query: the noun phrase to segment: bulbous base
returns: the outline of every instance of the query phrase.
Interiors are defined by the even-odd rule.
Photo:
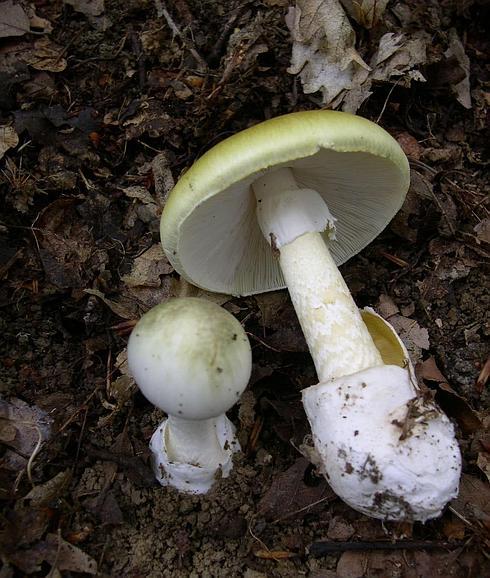
[[[461,466],[461,456],[451,422],[432,400],[426,399],[413,384],[409,369],[391,365],[385,365],[371,368],[310,387],[303,391],[303,403],[311,426],[315,448],[324,474],[334,491],[353,508],[369,516],[386,520],[411,520],[423,521],[440,515],[446,503],[457,495]]]
[[[216,479],[217,475],[221,470],[221,477],[228,477],[233,467],[232,460],[233,454],[241,449],[235,434],[235,427],[225,415],[218,416],[215,423],[216,434],[220,447],[220,456],[226,455],[226,460],[217,466],[213,465],[208,466],[196,465],[189,463],[173,461],[169,459],[166,439],[167,419],[163,420],[151,438],[149,446],[153,456],[153,467],[156,478],[162,486],[172,486],[184,493],[197,494],[204,494],[209,491]]]

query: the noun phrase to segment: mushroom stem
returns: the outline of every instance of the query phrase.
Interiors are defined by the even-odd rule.
[[[337,268],[323,239],[319,233],[306,233],[280,249],[280,265],[295,309],[315,365],[319,381],[324,382],[340,376],[349,375],[367,368],[383,364],[382,358],[371,337],[345,282]]]
[[[328,230],[332,239],[335,231],[334,220],[323,198],[314,190],[299,187],[291,170],[285,167],[267,174],[254,182],[253,187],[258,203],[257,215],[263,234],[279,252],[281,269],[317,371],[318,377],[321,382],[383,364],[382,358],[371,337],[347,286],[340,273],[320,232]]]
[[[229,456],[223,451],[217,435],[217,421],[227,419],[225,415],[201,420],[189,420],[174,416],[168,416],[167,425],[165,430],[167,454],[170,461],[192,464],[199,467],[212,467],[217,468],[228,460]]]

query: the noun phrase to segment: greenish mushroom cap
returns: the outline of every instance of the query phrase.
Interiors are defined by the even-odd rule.
[[[247,295],[281,288],[285,286],[278,262],[261,232],[256,219],[256,200],[250,184],[267,171],[289,166],[301,188],[315,189],[325,200],[336,220],[336,239],[329,241],[329,247],[337,264],[341,264],[364,248],[382,231],[400,208],[409,186],[409,168],[407,158],[394,138],[379,126],[364,118],[340,112],[319,110],[294,113],[268,120],[227,138],[205,153],[180,179],[170,194],[161,218],[161,240],[168,259],[181,275],[195,285],[208,290],[237,295]]]
[[[174,298],[154,307],[143,316],[132,331],[128,344],[128,362],[130,370],[140,389],[148,400],[170,415],[191,420],[204,420],[224,414],[238,400],[248,384],[252,367],[250,343],[240,322],[226,310],[211,302],[196,298]]]

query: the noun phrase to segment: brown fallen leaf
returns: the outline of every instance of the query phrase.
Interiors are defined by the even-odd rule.
[[[28,550],[19,550],[9,557],[12,563],[25,573],[30,574],[41,571],[41,564],[45,561],[58,570],[82,573],[93,575],[97,574],[97,565],[96,561],[80,549],[65,541],[61,536],[54,534],[48,534],[46,540],[38,543]]]
[[[476,477],[468,474],[463,474],[460,483],[459,494],[457,498],[451,502],[451,506],[458,514],[463,516],[471,522],[477,521],[484,525],[489,532],[490,530],[490,485]]]
[[[23,8],[19,3],[15,3],[11,0],[6,0],[0,3],[0,38],[4,38],[22,36],[30,31],[30,26],[29,19]]]
[[[96,289],[84,289],[84,293],[94,296],[102,300],[102,302],[110,308],[113,313],[123,319],[130,320],[138,319],[145,310],[143,306],[133,299],[129,299],[126,297],[121,297],[116,300],[107,298],[102,292]]]
[[[466,529],[466,525],[461,519],[456,516],[452,514],[448,513],[444,517],[442,521],[442,530],[447,539],[452,540],[463,540],[465,535]]]
[[[5,152],[11,148],[15,148],[19,142],[19,138],[15,130],[12,126],[0,126],[0,159],[4,157]]]
[[[0,441],[14,450],[24,457],[30,457],[32,453],[39,444],[47,440],[50,436],[52,420],[45,412],[35,406],[30,406],[25,402],[16,398],[12,398],[9,403],[5,400],[0,400]]]
[[[134,260],[131,272],[121,278],[124,283],[123,293],[129,297],[133,297],[142,303],[148,308],[158,304],[170,296],[171,288],[171,279],[163,277],[170,274],[174,270],[168,261],[160,243],[156,243],[148,249]]]
[[[430,345],[428,330],[421,327],[416,320],[398,314],[396,305],[390,297],[386,295],[381,295],[379,299],[379,303],[378,307],[381,315],[390,323],[406,347],[411,359],[412,363],[416,364],[420,359],[422,355],[422,350],[428,349]]]
[[[104,4],[104,0],[64,0],[65,3],[72,6],[75,11],[82,13],[87,16],[99,16],[104,13],[105,8]]]
[[[29,501],[31,507],[38,508],[45,506],[54,500],[59,499],[63,496],[67,489],[72,478],[72,472],[68,469],[59,473],[48,481],[36,486],[27,494],[21,499],[24,501]]]
[[[101,249],[97,250],[94,238],[88,226],[82,222],[76,210],[77,200],[70,198],[60,198],[49,205],[42,211],[36,223],[36,235],[39,245],[39,251],[48,281],[60,288],[83,288],[87,286],[87,282],[96,274],[108,259],[107,253]]]
[[[481,370],[476,382],[476,388],[479,393],[482,393],[484,388],[486,385],[490,376],[490,355],[486,361],[482,369]]]
[[[359,67],[367,74],[369,68],[355,49],[355,33],[346,14],[337,0],[297,0],[295,7],[289,10],[286,21],[293,39],[291,63],[288,73],[299,74],[306,94],[321,91],[323,103],[328,104],[346,90],[352,88],[352,80]]]
[[[342,4],[350,16],[364,28],[370,29],[379,22],[385,10],[389,0],[340,0]]]
[[[306,485],[304,481],[305,472],[310,464],[305,458],[300,457],[290,468],[276,476],[271,486],[261,499],[258,508],[258,513],[267,520],[278,521],[294,516],[302,517],[324,506],[325,502],[337,498],[324,479],[320,477],[318,485],[312,486]]]
[[[469,435],[475,432],[482,427],[481,421],[477,414],[469,405],[465,399],[461,396],[451,387],[442,373],[439,369],[434,358],[430,358],[417,365],[416,373],[419,378],[430,383],[437,384],[438,390],[436,396],[437,401],[445,413],[456,420],[464,435]]]
[[[469,110],[472,106],[470,88],[470,61],[466,53],[462,43],[455,28],[449,29],[449,46],[445,53],[444,53],[447,59],[454,58],[464,74],[463,78],[457,82],[451,84],[451,89],[459,103]]]
[[[54,72],[62,72],[67,67],[67,60],[63,57],[64,49],[52,41],[47,37],[43,37],[38,40],[28,49],[21,54],[21,60],[36,70]]]

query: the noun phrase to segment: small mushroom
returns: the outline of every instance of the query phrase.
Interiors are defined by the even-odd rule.
[[[232,454],[240,449],[233,425],[224,413],[240,398],[247,385],[251,372],[251,348],[247,337],[239,321],[224,309],[211,302],[196,298],[176,298],[156,306],[143,316],[132,331],[128,344],[128,361],[130,370],[145,397],[168,415],[151,437],[150,448],[153,454],[155,476],[162,485],[170,485],[183,492],[199,494],[207,492],[211,487],[219,470],[224,478],[228,476],[232,468]]]
[[[360,117],[333,111],[310,111],[291,114],[269,120],[228,138],[207,152],[184,174],[171,193],[162,215],[161,237],[164,250],[176,270],[192,283],[206,289],[239,295],[246,295],[287,287],[315,364],[320,384],[330,391],[337,387],[353,387],[346,376],[356,376],[369,387],[381,379],[387,378],[385,386],[400,394],[389,408],[392,413],[396,403],[400,414],[409,412],[407,396],[418,399],[419,392],[414,383],[407,359],[392,372],[391,354],[384,358],[337,267],[362,249],[380,233],[402,205],[409,185],[409,166],[405,155],[396,141],[378,125]],[[442,482],[440,495],[429,511],[416,507],[390,508],[386,499],[381,507],[353,494],[344,495],[340,483],[333,489],[352,506],[373,516],[389,519],[424,519],[436,515],[457,490],[460,460],[452,426],[448,423],[440,429],[440,455],[451,459],[454,475]],[[345,448],[333,435],[341,418],[338,414],[328,421],[307,402],[311,396],[307,389],[303,397],[319,458],[324,459],[323,448],[318,447],[324,437],[336,446],[336,454],[357,451],[353,445]],[[388,488],[401,499],[411,500],[400,488]],[[388,329],[383,328],[384,338],[393,346]],[[435,470],[427,474],[428,484],[438,475]],[[388,444],[383,451],[391,451],[395,457],[398,450]],[[365,459],[371,458],[367,445],[361,452]],[[420,488],[425,484],[422,473],[416,478]],[[437,422],[442,414],[438,409],[432,416]],[[331,461],[322,468],[330,476]],[[432,436],[432,428],[427,428],[423,436]],[[380,412],[389,410],[380,404]],[[360,494],[365,490],[358,484]]]

